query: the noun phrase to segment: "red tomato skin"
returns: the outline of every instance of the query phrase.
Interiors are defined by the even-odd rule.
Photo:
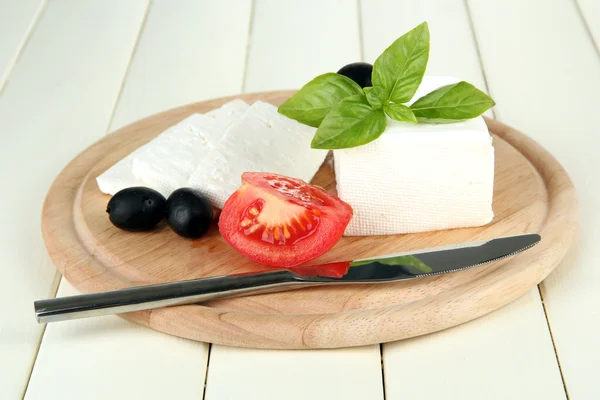
[[[219,221],[219,229],[224,240],[240,253],[261,264],[278,267],[294,267],[308,262],[322,255],[334,246],[340,239],[353,214],[351,207],[340,199],[315,186],[309,185],[300,180],[269,173],[245,173],[242,177],[244,183],[226,202],[221,213]],[[271,244],[250,238],[240,230],[240,224],[245,209],[263,195],[272,195],[287,202],[289,198],[273,189],[267,182],[264,177],[287,179],[295,184],[301,185],[302,190],[307,190],[310,195],[318,199],[318,204],[309,203],[320,211],[318,227],[309,236],[292,244],[281,245]],[[292,197],[291,202],[296,202]]]

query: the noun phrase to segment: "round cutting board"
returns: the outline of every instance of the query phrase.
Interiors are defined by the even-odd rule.
[[[451,327],[484,315],[516,299],[542,281],[561,261],[573,239],[577,223],[576,193],[567,173],[549,153],[527,136],[496,121],[487,119],[496,154],[493,222],[483,227],[391,236],[345,237],[331,250],[314,262],[328,262],[367,257],[521,233],[540,233],[543,241],[528,251],[486,266],[449,274],[396,283],[314,288],[245,297],[123,314],[129,320],[166,333],[195,340],[238,346],[264,348],[329,348],[364,345],[392,341],[424,334]],[[98,190],[95,180],[97,176],[133,150],[192,113],[203,113],[220,106],[233,98],[223,98],[185,106],[154,115],[125,127],[103,138],[76,157],[57,177],[47,196],[43,210],[42,229],[49,254],[66,279],[83,293],[106,291],[128,287],[252,271],[261,267],[230,248],[221,238],[215,224],[206,236],[198,240],[184,239],[173,233],[164,222],[154,232],[132,233],[121,231],[110,224],[105,210],[109,197]],[[279,106],[293,92],[270,92],[237,96],[249,103],[260,99]],[[335,193],[335,179],[330,160],[326,160],[313,182]]]

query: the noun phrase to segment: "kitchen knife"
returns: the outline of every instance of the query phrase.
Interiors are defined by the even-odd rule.
[[[341,279],[324,276],[301,276],[289,270],[274,270],[265,272],[205,278],[178,282],[135,287],[105,292],[34,301],[35,312],[38,323],[44,323],[89,317],[130,312],[163,307],[196,303],[220,298],[297,289],[322,285],[356,284],[390,282],[413,279],[459,271],[493,262],[528,249],[538,243],[542,238],[536,234],[526,234],[404,253],[386,255],[381,257],[351,261],[348,271]],[[321,270],[328,270],[325,264]]]

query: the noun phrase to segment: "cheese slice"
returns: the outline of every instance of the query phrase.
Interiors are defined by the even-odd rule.
[[[278,113],[276,107],[268,103],[258,101],[227,129],[220,141],[209,155],[200,161],[188,182],[188,186],[193,187],[204,193],[214,206],[222,208],[228,197],[239,188],[242,172],[270,172],[299,178],[308,182],[312,179],[325,159],[327,151],[311,149],[310,144],[316,129],[299,123]]]
[[[175,190],[186,186],[190,176],[199,162],[213,150],[214,145],[220,141],[221,137],[228,127],[234,121],[250,107],[242,100],[235,100],[208,114],[196,114],[172,127],[154,141],[153,145],[146,148],[143,152],[137,153],[134,158],[132,170],[134,176],[146,185],[157,190],[167,197]]]
[[[249,105],[237,98],[206,114],[193,114],[167,130],[145,145],[140,147],[96,178],[101,191],[112,195],[126,187],[139,186],[150,187],[160,192],[167,197],[177,188],[185,186],[190,175],[199,159],[212,150],[212,144],[218,142],[229,124],[248,109]]]
[[[135,151],[122,159],[96,178],[97,184],[101,192],[112,195],[125,188],[137,186],[144,186],[144,184],[135,177],[132,172],[133,162],[135,155]],[[143,146],[138,149],[141,150]]]
[[[494,174],[494,152],[492,141],[483,118],[479,117],[467,121],[449,124],[410,124],[388,120],[388,128],[378,139],[364,146],[334,151],[334,162],[338,194],[340,198],[352,206],[354,215],[345,232],[346,236],[385,235],[419,232],[485,225],[493,219],[492,205]],[[426,77],[414,98],[414,100],[441,86],[457,82],[457,79],[442,77]]]

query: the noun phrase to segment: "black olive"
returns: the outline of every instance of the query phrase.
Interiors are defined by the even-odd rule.
[[[112,224],[124,230],[131,231],[147,231],[152,229],[161,221],[164,216],[166,205],[166,200],[164,196],[155,190],[145,187],[130,187],[117,192],[108,202],[106,211]]]
[[[345,76],[351,79],[361,86],[361,88],[368,87],[372,86],[372,73],[373,67],[371,64],[363,62],[357,62],[348,64],[341,68],[337,73]]]
[[[173,192],[167,200],[166,211],[167,222],[174,232],[181,236],[189,238],[198,238],[208,231],[213,219],[213,209],[209,201],[197,190],[190,188],[180,188]]]

